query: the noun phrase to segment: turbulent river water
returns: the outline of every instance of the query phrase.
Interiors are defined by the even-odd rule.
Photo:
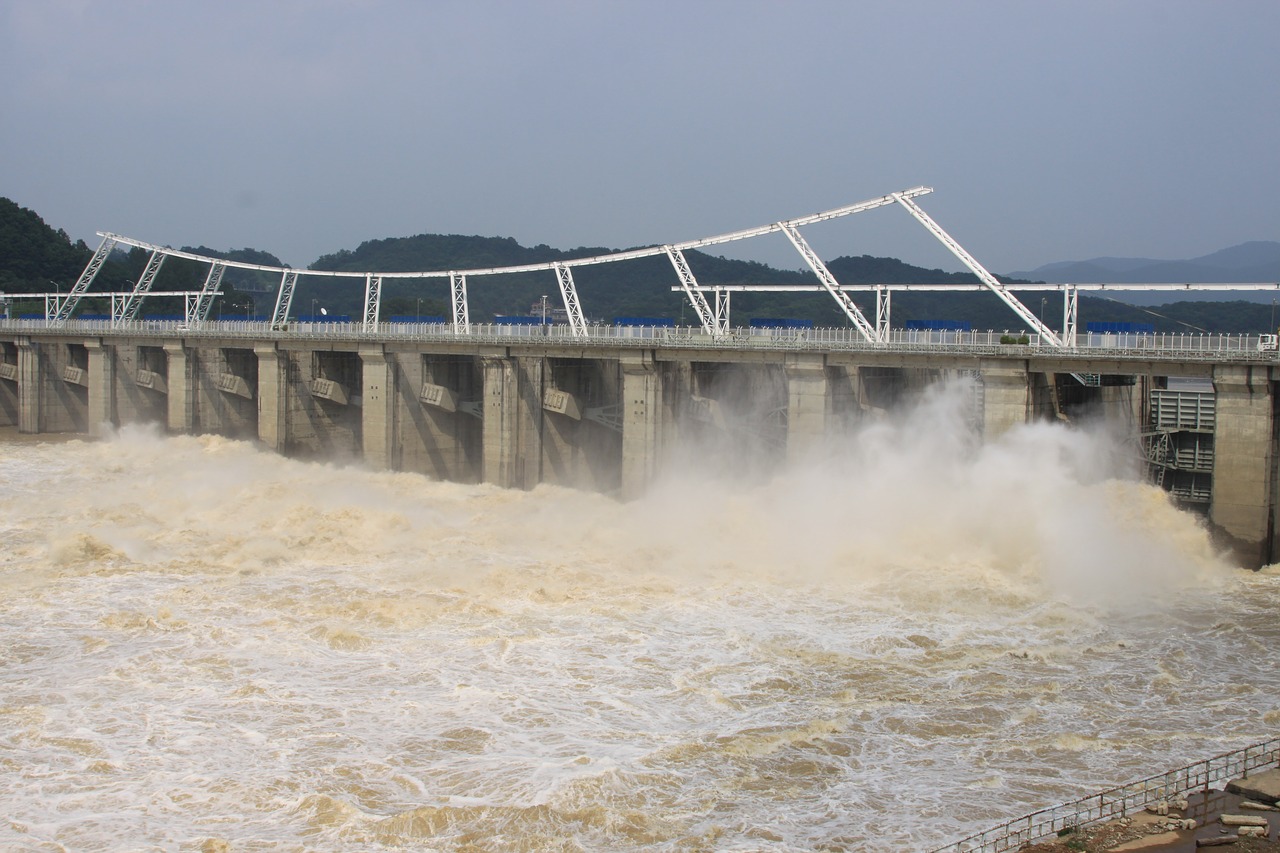
[[[8,850],[925,850],[1012,816],[1264,739],[1280,724],[1280,575],[1240,571],[1218,560],[1198,522],[1125,473],[1114,440],[1087,430],[1028,425],[984,447],[972,440],[947,393],[849,435],[839,450],[763,479],[727,481],[680,469],[634,503],[545,486],[526,493],[281,458],[244,443],[126,429],[105,442],[0,443],[0,848]]]

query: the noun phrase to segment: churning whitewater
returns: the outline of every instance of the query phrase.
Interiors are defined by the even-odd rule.
[[[130,428],[103,442],[0,444],[0,803],[0,848],[16,850],[704,850],[927,849],[1015,815],[1263,739],[1279,723],[1280,576],[1239,571],[1219,561],[1194,517],[1174,510],[1161,492],[1123,475],[1124,450],[1105,435],[1050,425],[1026,425],[985,446],[968,434],[955,393],[936,393],[911,412],[870,423],[831,452],[759,482],[698,477],[686,466],[634,503],[545,486],[526,493],[290,460],[220,437],[169,438]]]

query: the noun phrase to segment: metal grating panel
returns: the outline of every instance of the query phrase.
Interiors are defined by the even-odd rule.
[[[1150,392],[1150,422],[1153,429],[1160,430],[1193,430],[1211,432],[1215,425],[1215,401],[1213,392],[1197,391],[1174,391],[1157,389]]]

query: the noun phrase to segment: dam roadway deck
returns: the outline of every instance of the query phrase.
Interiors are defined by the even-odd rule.
[[[0,320],[0,425],[16,425],[21,433],[97,433],[127,423],[156,422],[175,433],[210,433],[255,440],[281,453],[312,458],[362,459],[372,467],[419,472],[442,479],[528,489],[545,482],[633,498],[642,491],[677,446],[693,444],[731,465],[747,458],[766,467],[806,453],[938,382],[965,376],[973,385],[971,417],[988,439],[1029,420],[1105,417],[1140,435],[1149,431],[1148,399],[1174,376],[1212,382],[1212,453],[1207,455],[1207,518],[1218,539],[1244,566],[1259,567],[1276,559],[1277,353],[1250,336],[1176,335],[1089,335],[1066,349],[999,332],[896,330],[887,342],[867,342],[850,329],[737,329],[711,336],[696,328],[527,326],[476,325],[464,335],[446,325],[382,324],[370,332],[351,324],[293,323],[286,328],[251,322],[73,321]]]

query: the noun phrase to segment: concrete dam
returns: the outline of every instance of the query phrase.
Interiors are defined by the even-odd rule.
[[[972,422],[987,439],[1026,421],[1105,417],[1131,430],[1153,476],[1182,503],[1202,512],[1221,544],[1245,567],[1266,566],[1276,556],[1276,354],[1244,339],[1182,347],[1101,340],[1066,349],[1001,343],[992,338],[947,343],[913,340],[868,344],[852,338],[824,339],[823,331],[707,334],[696,329],[630,328],[573,336],[557,326],[476,327],[463,336],[443,326],[366,329],[329,324],[296,324],[287,329],[249,322],[187,324],[146,321],[121,326],[83,319],[59,324],[11,319],[0,324],[0,423],[27,433],[98,433],[129,423],[157,423],[171,433],[214,434],[256,441],[285,455],[360,460],[374,468],[421,473],[439,479],[525,489],[547,483],[632,498],[644,490],[678,443],[722,449],[733,464],[774,465],[803,454],[937,383],[964,376],[972,381]],[[1198,381],[1200,390],[1182,391],[1167,376]]]

